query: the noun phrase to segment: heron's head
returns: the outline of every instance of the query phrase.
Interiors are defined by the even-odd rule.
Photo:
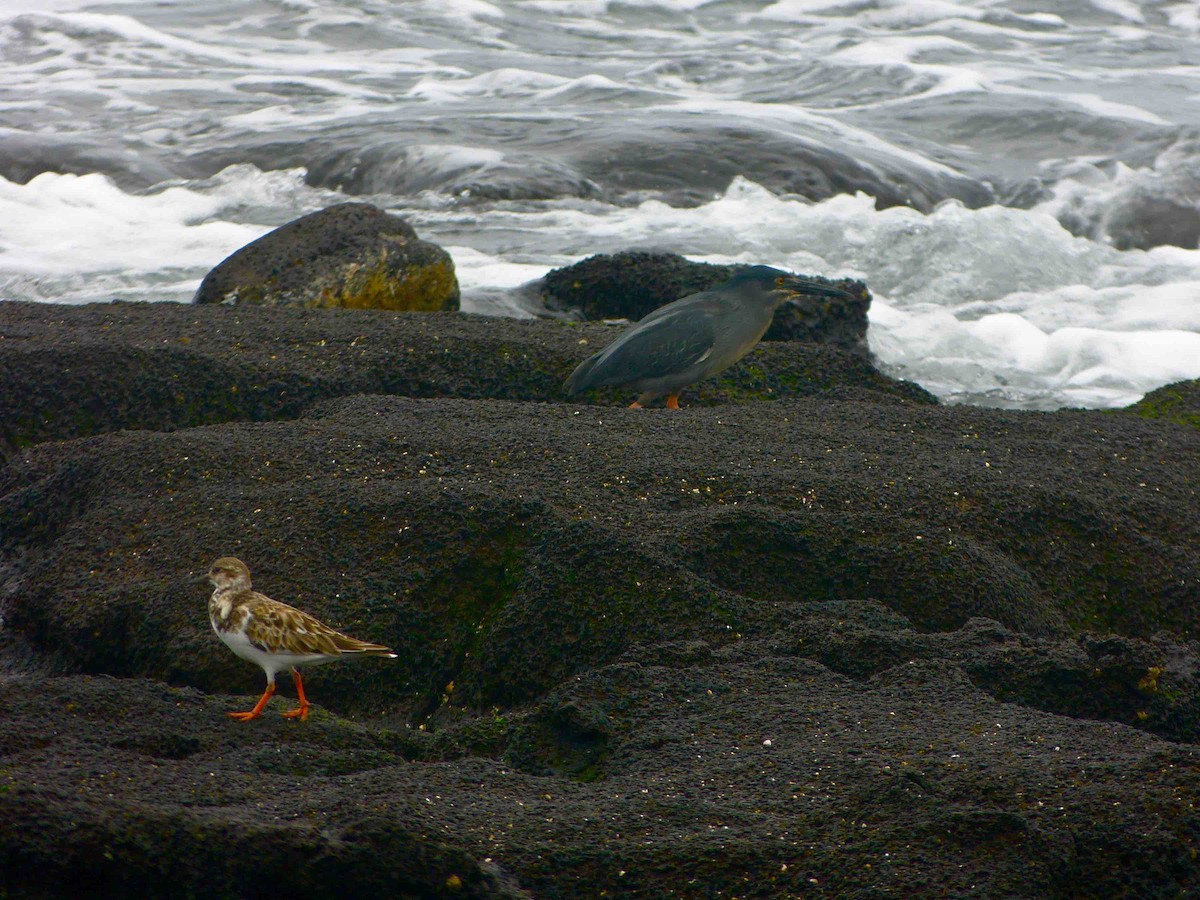
[[[216,560],[210,567],[207,573],[207,578],[218,591],[233,589],[238,590],[249,590],[251,586],[250,572],[247,566],[238,559],[231,557],[224,557]]]
[[[763,265],[756,265],[740,271],[717,289],[769,299],[777,305],[787,300],[802,296],[831,297],[853,297],[848,292],[829,284],[797,276],[779,269]]]

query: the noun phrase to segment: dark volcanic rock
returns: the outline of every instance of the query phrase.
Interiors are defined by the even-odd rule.
[[[344,203],[304,216],[273,231],[235,252],[207,274],[195,296],[195,303],[243,303],[271,306],[283,305],[425,311],[458,309],[459,291],[452,260],[440,246],[420,240],[408,222],[365,203]]]
[[[1173,245],[1195,250],[1200,242],[1200,209],[1195,200],[1172,189],[1153,191],[1138,191],[1115,201],[1111,213],[1105,220],[1106,228],[1114,246],[1121,250],[1136,249],[1147,250],[1160,245]]]
[[[610,255],[596,255],[566,267],[550,271],[543,279],[543,299],[549,308],[577,311],[586,320],[623,318],[637,320],[666,303],[718,285],[748,265],[719,265],[692,261],[673,253],[628,251]],[[867,315],[872,297],[863,283],[852,279],[833,280],[816,276],[816,280],[837,286],[855,295],[854,299],[810,298],[784,303],[776,312],[773,323],[764,336],[765,341],[817,341],[848,349],[864,350],[866,346]]]
[[[1199,886],[1193,853],[1200,823],[1193,801],[1196,750],[1121,725],[1056,715],[996,701],[946,661],[903,663],[870,678],[848,678],[817,662],[748,640],[721,648],[701,643],[651,646],[573,680],[526,710],[508,711],[426,737],[389,722],[356,723],[318,711],[303,727],[274,717],[243,727],[221,715],[239,700],[133,680],[61,678],[0,683],[2,765],[0,871],[9,890],[22,897],[73,897],[87,883],[90,896],[325,897],[351,884],[406,897],[550,897],[873,896],[1136,897],[1187,896]],[[468,749],[485,726],[497,735],[490,751]],[[162,751],[160,734],[186,739],[188,752]],[[568,774],[589,752],[594,763]]]
[[[1187,896],[1200,891],[1195,781],[1200,733],[1200,525],[1195,514],[1200,429],[1124,413],[1027,413],[916,403],[856,355],[808,344],[767,344],[698,405],[675,412],[560,403],[557,382],[607,329],[546,322],[483,322],[465,317],[211,307],[37,307],[0,304],[0,419],[14,437],[0,480],[0,884],[15,897],[97,896],[322,897],[350,885],[406,897],[1014,896],[1037,897]],[[214,639],[194,573],[222,553],[245,559],[259,589],[364,638],[388,641],[400,657],[324,666],[307,681],[316,708],[306,724],[279,718],[292,699],[277,697],[258,722],[226,720],[261,690],[262,675]],[[790,366],[849,359],[783,400],[755,403]],[[133,355],[174,364],[127,376]]]
[[[6,716],[0,722],[0,750],[5,768],[0,776],[0,869],[6,894],[25,898],[146,896],[242,898],[337,896],[348,885],[389,896],[529,897],[495,864],[484,862],[421,826],[413,827],[393,812],[417,805],[417,798],[362,792],[337,781],[404,761],[402,746],[411,743],[401,731],[382,734],[341,722],[315,723],[304,735],[223,729],[220,699],[141,681],[78,678],[41,680],[36,693],[21,679],[0,682]],[[65,717],[54,729],[35,724],[50,708]],[[330,801],[341,807],[330,828]],[[312,790],[319,781],[329,784],[329,794]]]
[[[637,320],[666,303],[725,281],[742,267],[691,261],[677,254],[640,251],[627,251],[614,254],[598,254],[571,265],[549,271],[543,278],[543,295],[547,304],[555,308],[577,310],[585,320],[618,319]]]
[[[446,315],[154,304],[102,304],[72,308],[8,302],[0,304],[0,433],[17,445],[127,428],[171,429],[239,419],[264,420],[295,417],[316,401],[360,393],[545,401],[565,400],[562,383],[577,363],[617,335],[614,328]],[[919,386],[884,376],[858,355],[812,344],[766,344],[717,377],[686,393],[684,402],[722,403],[828,392],[858,392],[922,403],[936,400]],[[618,390],[601,393],[602,402],[628,404],[630,399]]]
[[[1200,187],[1200,139],[1189,137],[1181,140],[1166,150],[1156,159],[1152,170],[1136,172],[1128,185],[1108,202],[1102,217],[1102,226],[1115,246],[1121,249],[1147,249],[1164,244],[1196,249],[1200,240],[1200,207],[1196,200]]]
[[[1057,214],[1062,225],[1074,234],[1110,243],[1119,249],[1150,249],[1164,244],[1196,249],[1200,240],[1200,207],[1195,200],[1200,193],[1200,138],[1185,136],[1168,146],[1153,160],[1144,154],[1156,149],[1153,143],[1144,146],[1130,158],[1116,151],[1112,158],[1123,158],[1130,167],[1117,174],[1109,173],[1116,190],[1103,192],[1079,192],[1067,198]],[[1027,135],[1029,124],[1023,122],[1021,132]]]

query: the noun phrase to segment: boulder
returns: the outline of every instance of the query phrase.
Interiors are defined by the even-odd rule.
[[[282,226],[235,252],[207,274],[193,300],[201,304],[222,303],[426,311],[458,309],[459,290],[452,260],[443,248],[418,238],[414,229],[404,220],[365,203],[344,203],[315,212]]]
[[[656,308],[687,295],[714,287],[748,266],[695,262],[673,253],[628,251],[610,255],[596,255],[569,266],[552,270],[542,280],[543,301],[549,309],[570,312],[586,320],[615,319],[638,320]],[[807,298],[782,304],[763,339],[767,341],[812,341],[863,352],[866,348],[867,313],[872,299],[864,283],[851,279],[835,280],[817,277],[818,282],[833,284],[853,294],[853,298]]]

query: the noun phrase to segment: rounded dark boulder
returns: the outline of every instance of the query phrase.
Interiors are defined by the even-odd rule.
[[[596,254],[570,266],[549,271],[542,281],[543,301],[549,309],[571,312],[586,320],[622,318],[636,321],[660,306],[690,294],[715,287],[749,265],[722,265],[693,261],[672,252],[626,251],[613,254]],[[814,280],[835,285],[852,294],[854,298],[806,298],[801,301],[784,303],[777,311],[773,322],[763,338],[768,341],[811,340],[850,349],[865,349],[870,293],[862,282],[850,279],[833,280],[816,276]]]
[[[419,239],[409,222],[366,203],[344,203],[316,212],[286,224],[233,253],[208,273],[193,299],[197,303],[244,303],[273,306],[369,308],[410,311],[458,310],[460,294],[452,260],[441,246]]]

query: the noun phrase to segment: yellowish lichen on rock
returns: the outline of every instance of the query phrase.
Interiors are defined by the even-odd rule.
[[[1159,688],[1159,678],[1165,672],[1165,668],[1158,666],[1152,666],[1138,683],[1138,688],[1145,692],[1157,692]]]
[[[344,277],[337,283],[320,291],[319,306],[358,309],[381,309],[397,311],[437,311],[455,308],[454,300],[457,295],[457,282],[452,262],[447,258],[438,262],[409,267],[401,276],[389,263],[389,253],[384,249],[374,265],[353,264],[343,269]]]

